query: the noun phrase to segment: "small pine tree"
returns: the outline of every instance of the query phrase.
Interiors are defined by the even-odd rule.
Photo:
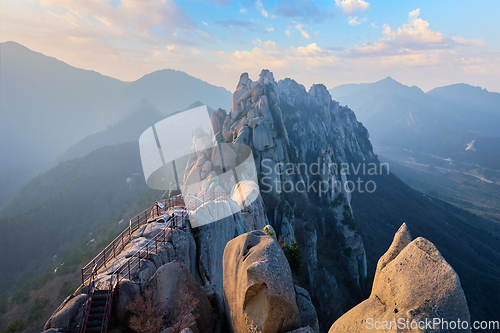
[[[302,263],[301,250],[298,245],[296,241],[292,238],[290,244],[290,246],[286,245],[283,247],[283,251],[288,261],[293,274],[298,275],[302,274],[301,273],[301,267]]]

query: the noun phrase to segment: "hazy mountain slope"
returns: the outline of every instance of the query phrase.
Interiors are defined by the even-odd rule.
[[[1,93],[0,106],[0,158],[3,162],[0,167],[0,205],[21,184],[39,171],[59,153],[82,138],[113,123],[122,116],[115,112],[104,112],[109,95],[115,93],[127,84],[95,72],[75,68],[55,59],[30,50],[14,42],[0,43],[0,89]]]
[[[179,110],[183,110],[193,102],[197,100],[217,108],[221,107],[227,110],[231,109],[231,102],[232,94],[224,88],[214,86],[206,82],[179,71],[168,69],[164,69],[146,75],[136,81],[130,83],[118,95],[121,105],[125,106],[135,102],[135,104],[141,99],[145,99],[156,107],[165,114],[168,114]]]
[[[476,87],[463,83],[459,83],[441,87],[435,88],[427,92],[426,95],[459,104],[474,110],[480,110],[488,112],[498,116],[500,115],[500,93],[496,92],[490,92],[487,90],[480,87]]]
[[[114,125],[109,127],[104,130],[88,136],[69,148],[62,154],[57,157],[55,166],[62,161],[84,156],[96,149],[106,146],[128,142],[137,141],[141,134],[150,126],[164,118],[162,114],[151,104],[144,100],[136,107],[137,111],[127,118]]]
[[[7,214],[16,216],[9,219],[1,219],[0,251],[5,254],[0,257],[0,288],[4,290],[10,288],[15,284],[41,272],[51,261],[53,256],[72,248],[91,233],[96,231],[107,220],[115,216],[117,212],[131,204],[147,189],[142,172],[138,143],[126,143],[97,150],[84,157],[65,162],[35,178],[13,197],[9,204]]]
[[[149,101],[164,115],[175,111],[184,109],[194,101],[200,100],[210,105],[229,108],[231,101],[231,93],[223,88],[214,86],[179,71],[163,70],[146,75],[135,82],[128,83],[104,76],[96,72],[79,69],[58,60],[33,51],[15,42],[0,43],[0,144],[0,207],[17,190],[32,177],[45,169],[55,158],[77,142],[122,120],[137,111],[136,107],[144,99]]]
[[[389,77],[377,82],[366,84],[348,86],[349,95],[344,94],[346,90],[343,85],[329,90],[333,98],[355,110],[359,120],[365,124],[369,131],[372,139],[377,145],[389,145],[393,142],[397,142],[400,138],[385,137],[380,139],[379,135],[388,131],[387,129],[392,127],[402,120],[409,117],[411,112],[413,117],[425,118],[427,123],[440,123],[440,130],[434,133],[438,134],[442,132],[473,131],[493,135],[500,135],[500,118],[484,110],[470,109],[459,103],[454,103],[447,100],[443,100],[424,93],[417,87],[408,87]],[[415,132],[407,131],[407,136],[413,136]],[[413,149],[407,145],[407,149]]]
[[[442,159],[493,169],[499,169],[497,150],[500,146],[495,138],[500,136],[500,117],[490,111],[497,94],[465,85],[456,85],[436,89],[426,94],[416,87],[405,86],[389,78],[377,82],[368,84],[340,86],[330,90],[334,98],[338,98],[341,104],[349,105],[368,129],[372,141],[377,149],[388,148],[400,149],[402,154],[406,151],[435,155]],[[466,90],[457,101],[453,101],[453,93],[459,94],[461,90]],[[478,101],[483,95],[487,99],[483,104]],[[486,177],[484,170],[476,170],[476,172]],[[441,99],[441,94],[447,98]],[[495,183],[498,177],[494,176]],[[423,163],[422,159],[417,162]]]

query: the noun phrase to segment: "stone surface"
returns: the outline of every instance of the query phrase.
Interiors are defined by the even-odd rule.
[[[261,231],[254,231],[239,236],[228,243],[224,252],[224,297],[226,305],[226,315],[234,333],[247,332],[286,332],[300,327],[300,319],[295,297],[295,292],[290,268],[286,259],[278,244],[272,237],[268,236]]]
[[[141,293],[140,287],[132,281],[125,279],[120,282],[116,291],[116,298],[115,307],[116,319],[121,323],[128,323],[129,317],[131,313],[130,309],[132,304]]]
[[[315,333],[316,331],[312,329],[313,328],[306,326],[308,327],[302,327],[292,331],[287,332],[289,333]]]
[[[271,131],[268,125],[262,121],[253,121],[253,142],[254,148],[260,151],[264,151],[265,149],[269,149],[273,147],[273,140]],[[258,119],[260,118],[255,118]]]
[[[249,144],[249,128],[246,126],[244,126],[237,132],[237,136],[234,142],[235,143]]]
[[[303,326],[307,326],[312,329],[313,332],[318,333],[320,332],[318,320],[316,310],[313,304],[309,294],[306,289],[300,287],[295,284],[296,299],[300,317],[301,325]]]
[[[164,265],[159,268],[149,282],[152,289],[154,291],[155,299],[160,309],[163,309],[170,318],[175,317],[174,321],[179,321],[190,313],[195,317],[197,327],[202,327],[204,332],[212,332],[214,325],[214,320],[212,312],[212,307],[208,299],[204,290],[196,283],[189,270],[184,264],[175,261]]]
[[[240,212],[224,218],[210,224],[199,227],[199,232],[197,236],[197,240],[199,255],[198,259],[200,276],[204,284],[209,284],[214,286],[217,293],[222,296],[223,282],[223,254],[227,243],[236,236],[242,234],[251,230],[249,224]]]
[[[56,328],[65,331],[70,331],[75,328],[78,323],[74,322],[79,312],[83,311],[83,306],[88,298],[86,294],[80,294],[76,296],[71,298],[70,298],[62,308],[51,316],[45,325],[44,329]]]
[[[430,241],[420,237],[408,243],[411,239],[407,228],[404,224],[397,232],[389,249],[379,260],[371,294],[369,298],[352,309],[336,321],[329,330],[330,333],[339,332],[372,332],[371,325],[377,321],[381,323],[395,321],[408,321],[421,322],[435,318],[441,318],[447,321],[469,321],[470,317],[466,299],[457,274]],[[412,332],[431,332],[425,329],[413,329]],[[398,332],[395,326],[387,332]],[[456,330],[456,332],[470,332],[470,330]],[[446,332],[437,328],[436,332]]]
[[[213,168],[218,167],[222,169],[223,165],[226,170],[235,167],[236,154],[232,148],[225,142],[219,142],[212,150],[211,160]]]
[[[226,117],[226,111],[222,109],[219,108],[211,114],[210,119],[212,125],[213,133],[217,133],[222,131],[223,127],[223,124]]]

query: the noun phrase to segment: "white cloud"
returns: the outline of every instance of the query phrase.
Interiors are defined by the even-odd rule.
[[[243,8],[242,7],[239,11],[240,13],[245,14],[247,13],[247,9]]]
[[[267,11],[263,8],[262,2],[259,0],[256,1],[256,6],[259,11],[261,12],[262,16],[266,17],[267,18],[269,16]]]
[[[202,21],[202,25],[203,24],[206,26],[208,26],[208,23],[204,21]]]
[[[381,33],[374,42],[347,49],[334,44],[311,43],[311,37],[317,33],[305,22],[290,22],[283,32],[290,37],[303,36],[307,42],[304,46],[289,47],[291,39],[286,38],[283,45],[267,40],[235,39],[233,45],[237,51],[231,52],[224,47],[224,40],[207,31],[203,22],[196,24],[171,0],[164,0],[165,8],[148,1],[122,0],[123,8],[110,6],[106,0],[81,1],[77,0],[64,0],[69,4],[64,6],[59,2],[46,0],[43,7],[38,1],[32,3],[35,9],[29,12],[6,11],[5,3],[13,0],[5,0],[2,4],[2,38],[17,41],[39,52],[56,57],[77,67],[95,70],[125,80],[134,80],[149,72],[165,68],[173,68],[184,71],[211,83],[234,89],[236,79],[244,70],[257,76],[262,68],[268,68],[274,72],[276,78],[292,77],[302,84],[324,83],[329,87],[348,82],[371,82],[390,75],[407,84],[415,84],[425,89],[460,81],[484,86],[491,90],[499,86],[497,78],[500,74],[500,51],[487,48],[482,40],[451,36],[432,29],[432,24],[420,18],[421,11],[417,9],[407,14],[408,22],[398,27],[379,24]],[[271,28],[259,14],[260,20],[251,23],[260,25],[262,33]],[[222,43],[209,42],[204,46],[188,44],[201,38]],[[345,15],[355,17],[357,22],[363,22],[363,15]],[[240,45],[238,41],[249,42]],[[374,34],[379,31],[370,29]]]
[[[301,33],[304,38],[309,39],[310,37],[309,33],[305,30],[301,24],[296,24],[295,26],[297,30]]]
[[[383,27],[383,35],[377,42],[371,43],[366,43],[362,46],[348,51],[353,56],[378,56],[385,55],[389,56],[396,55],[408,55],[427,51],[447,49],[449,50],[463,46],[480,47],[484,46],[483,40],[468,40],[458,36],[450,37],[442,33],[429,28],[429,23],[419,17],[420,13],[420,8],[410,12],[408,16],[408,23],[401,26],[394,30],[387,23]]]
[[[348,15],[352,14],[356,12],[362,12],[368,9],[370,5],[371,4],[363,0],[335,0],[335,2],[337,6],[342,8],[344,14]]]
[[[318,47],[316,43],[311,43],[313,44],[310,44],[305,47],[297,47],[296,50],[297,54],[300,55],[315,55],[323,51]]]
[[[360,22],[357,20],[358,19],[357,16],[351,17],[351,15],[348,19],[348,22],[351,26],[358,25],[362,22]]]
[[[272,27],[269,28],[265,30],[269,33],[272,33],[276,30]]]

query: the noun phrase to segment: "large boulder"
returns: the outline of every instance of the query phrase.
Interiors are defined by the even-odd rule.
[[[227,243],[235,237],[251,230],[247,221],[240,211],[234,214],[218,220],[216,222],[205,225],[199,227],[199,231],[197,237],[198,252],[199,256],[198,263],[199,273],[204,284],[213,285],[218,294],[222,296],[223,282],[223,254]]]
[[[213,131],[213,133],[217,133],[222,131],[224,121],[227,115],[225,110],[219,108],[211,114],[210,119]]]
[[[124,326],[127,326],[131,312],[132,306],[141,292],[139,285],[127,279],[120,282],[116,291],[115,312],[117,321]]]
[[[175,228],[170,231],[167,236],[167,242],[162,246],[162,250],[158,254],[163,264],[166,264],[175,260],[181,262],[189,268],[195,280],[199,282],[201,281],[198,274],[196,255],[196,244],[192,234],[189,228]]]
[[[316,310],[312,302],[311,298],[309,294],[305,289],[295,285],[296,296],[297,306],[298,306],[301,323],[302,326],[309,326],[314,333],[319,333],[319,324]]]
[[[450,331],[440,326],[430,328],[422,326],[427,322],[431,322],[436,318],[447,322],[469,321],[470,317],[466,299],[457,274],[430,241],[420,237],[412,241],[407,227],[404,223],[398,231],[390,248],[379,260],[370,297],[348,312],[333,324],[328,332],[371,332],[375,328],[387,328],[384,332],[400,332],[404,328],[413,332],[446,332]],[[456,331],[457,332],[470,332],[470,328]]]
[[[214,320],[212,307],[203,288],[196,283],[189,270],[185,265],[177,261],[173,261],[160,267],[149,281],[151,290],[153,290],[156,303],[170,320],[170,325],[183,320],[191,313],[195,318],[197,327],[202,328],[203,332],[212,332],[214,327]]]
[[[67,298],[60,310],[56,311],[49,319],[45,325],[43,330],[47,330],[51,328],[56,328],[63,332],[73,331],[79,323],[78,317],[82,318],[81,317],[81,312],[83,312],[83,306],[88,299],[87,294],[80,294],[73,297],[71,296]]]
[[[276,240],[261,231],[253,231],[239,236],[228,243],[224,252],[223,261],[224,277],[223,281],[224,289],[224,297],[226,305],[226,315],[232,331],[236,333],[259,332],[286,332],[300,327],[300,319],[291,271],[288,262]]]
[[[273,147],[273,137],[269,125],[260,118],[255,118],[258,119],[253,122],[253,144],[255,149],[259,151],[263,151]]]

